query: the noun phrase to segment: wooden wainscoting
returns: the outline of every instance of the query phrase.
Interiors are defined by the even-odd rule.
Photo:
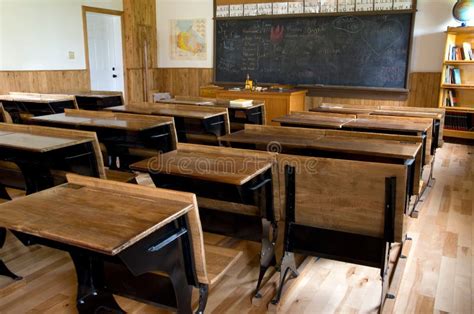
[[[59,93],[64,92],[90,89],[90,78],[87,70],[66,70],[62,71],[0,71],[0,95],[11,91],[30,92],[41,92],[46,93],[55,92]],[[306,97],[306,109],[311,108],[323,102],[333,103],[371,105],[379,104],[397,106],[437,107],[441,73],[435,72],[410,74],[410,94],[407,101],[380,100],[350,98]],[[213,79],[213,69],[205,68],[155,68],[147,70],[149,74],[148,91],[157,90],[169,92],[175,95],[199,96],[199,88],[209,84]],[[144,69],[140,67],[128,67],[127,72],[127,92],[129,101],[144,101]]]
[[[410,74],[409,86],[410,92],[407,101],[387,100],[361,99],[353,98],[342,98],[320,97],[306,97],[306,104],[307,110],[322,103],[335,103],[361,105],[376,105],[399,106],[424,107],[438,107],[438,102],[440,81],[441,77],[441,73],[437,72],[418,72]]]
[[[90,90],[90,79],[88,71],[84,70],[65,70],[63,71],[0,71],[0,94],[5,94],[12,91],[19,92],[59,93],[74,90]]]
[[[213,81],[213,69],[209,68],[161,68],[157,69],[154,69],[154,81],[158,90],[170,92],[174,95],[199,96],[199,87],[207,85]]]
[[[394,100],[377,100],[371,99],[349,98],[315,97],[306,97],[306,110],[324,102],[333,103],[367,105],[407,106],[428,107],[437,107],[438,103],[439,85],[441,73],[436,72],[422,73],[410,73],[410,93],[408,99],[404,101]],[[213,79],[213,69],[197,68],[158,68],[153,70],[153,89],[165,92],[169,92],[175,95],[180,95],[199,96],[199,88],[209,84]]]

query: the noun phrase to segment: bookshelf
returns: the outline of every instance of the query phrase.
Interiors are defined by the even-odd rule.
[[[439,107],[446,109],[445,136],[450,137],[468,139],[474,139],[474,55],[472,49],[474,46],[474,27],[448,27],[446,43],[443,63],[440,90]]]

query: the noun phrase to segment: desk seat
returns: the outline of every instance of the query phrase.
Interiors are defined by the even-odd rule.
[[[208,283],[211,287],[217,283],[233,265],[235,265],[244,252],[236,250],[235,249],[225,248],[207,244],[205,244],[204,251],[205,249],[206,266],[209,283]]]
[[[232,266],[236,264],[244,252],[234,249],[221,247],[209,244],[204,244],[204,249],[206,265],[207,275],[207,280],[206,284],[211,287],[218,283]],[[153,274],[160,275],[167,275],[161,272],[153,272]]]

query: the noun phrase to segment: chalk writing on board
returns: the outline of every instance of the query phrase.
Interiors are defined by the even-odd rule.
[[[397,88],[406,88],[408,51],[411,27],[411,13],[395,14],[356,16],[286,17],[244,20],[216,20],[215,78],[217,82],[232,82],[241,83],[248,73],[253,78],[262,83],[357,86]]]
[[[335,29],[337,29],[342,30],[349,33],[357,33],[363,29],[364,25],[363,21],[359,18],[356,16],[341,16],[334,20],[333,25]]]

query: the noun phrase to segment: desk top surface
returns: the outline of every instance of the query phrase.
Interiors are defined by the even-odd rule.
[[[197,97],[180,96],[176,96],[175,98],[157,101],[156,103],[169,104],[193,105],[202,106],[208,106],[221,107],[233,109],[243,110],[247,110],[263,106],[265,102],[261,101],[256,101],[254,100],[252,106],[242,107],[230,107],[230,100],[209,98]]]
[[[256,91],[241,89],[219,89],[217,90],[217,94],[231,93],[240,94],[248,94],[258,96],[258,95],[267,96],[289,96],[299,94],[307,94],[308,90],[304,89],[293,89],[295,88],[287,89],[286,88],[282,89],[275,88],[273,89],[268,89],[264,91]]]
[[[227,110],[222,107],[222,110],[208,111],[209,107],[200,106],[178,105],[171,104],[149,103],[141,103],[137,104],[131,104],[125,105],[106,108],[105,110],[117,112],[123,112],[144,114],[159,115],[178,117],[186,118],[205,119],[211,118],[217,116],[227,114]]]
[[[379,116],[375,117],[375,115],[373,118],[369,117],[365,118],[358,118],[345,124],[342,128],[366,129],[371,130],[381,130],[407,132],[425,132],[432,126],[432,122],[418,122],[400,119],[394,120],[389,117],[385,118]]]
[[[433,112],[416,112],[412,111],[396,110],[390,110],[378,109],[371,113],[373,115],[391,116],[410,117],[428,118],[435,119],[440,119],[442,118],[442,114]]]
[[[66,184],[5,203],[0,205],[0,226],[8,229],[25,233],[109,255],[115,255],[192,209],[194,204],[188,202],[131,195],[122,191],[104,190],[99,187],[83,186],[75,184]]]
[[[37,103],[38,104],[45,104],[59,102],[69,101],[73,102],[73,99],[67,97],[61,98],[57,97],[59,98],[54,97],[54,98],[45,97],[23,96],[4,95],[0,95],[0,101],[24,102],[32,103],[33,104]]]
[[[27,151],[42,153],[50,151],[93,141],[92,139],[77,139],[57,137],[50,136],[36,135],[28,133],[12,132],[4,132],[0,131],[0,147],[12,148]]]
[[[106,93],[98,91],[86,91],[82,92],[75,92],[70,94],[79,97],[98,98],[109,98],[122,97],[121,93],[119,92],[115,93],[111,92],[106,92]]]
[[[284,123],[305,126],[309,126],[330,128],[334,128],[338,129],[342,128],[345,124],[354,120],[354,118],[350,117],[343,117],[320,115],[313,113],[303,114],[305,113],[299,113],[297,114],[293,114],[287,115],[273,119],[274,122]]]
[[[76,113],[72,114],[67,112],[66,113],[62,113],[43,116],[33,117],[33,121],[57,124],[64,124],[82,126],[107,128],[120,129],[132,131],[141,131],[173,123],[169,118],[163,117],[163,119],[159,119],[159,117],[154,121],[142,119],[138,116],[112,116],[108,117],[101,112],[97,112],[95,117],[93,112],[87,112],[86,114]]]
[[[300,133],[301,134],[285,134],[268,129],[262,129],[260,130],[243,130],[220,137],[220,140],[238,143],[269,145],[271,143],[277,143],[283,146],[302,149],[310,149],[343,153],[361,154],[365,155],[405,159],[414,159],[422,145],[418,143],[402,143],[398,141],[375,139],[360,138],[340,135],[341,136],[327,135],[316,135]]]
[[[332,113],[353,114],[369,114],[373,112],[374,112],[375,108],[374,109],[362,108],[355,108],[335,107],[318,107],[310,109],[310,112],[325,112]]]
[[[225,149],[220,152],[210,152],[196,148],[198,150],[192,149],[179,149],[163,154],[158,158],[153,158],[141,161],[131,165],[130,168],[137,171],[159,173],[167,174],[214,182],[230,184],[240,186],[272,167],[272,162],[268,159],[233,155],[226,155]]]
[[[432,112],[428,112],[406,111],[402,109],[398,110],[378,109],[353,108],[323,107],[319,107],[317,108],[310,109],[311,112],[323,112],[332,113],[355,114],[363,114],[378,115],[387,116],[410,117],[426,118],[437,119],[441,119],[443,114]]]
[[[337,113],[360,114],[378,114],[398,116],[421,117],[434,118],[433,114],[439,119],[443,118],[444,114],[445,114],[444,109],[438,108],[411,107],[379,106],[368,106],[328,104],[323,104],[319,106],[311,109],[309,111],[318,112],[330,112]]]

